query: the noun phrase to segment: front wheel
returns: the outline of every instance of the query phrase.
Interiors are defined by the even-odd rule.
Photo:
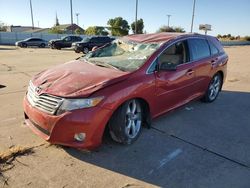
[[[206,92],[206,93],[202,99],[204,102],[208,102],[209,103],[214,101],[217,97],[218,96],[222,86],[222,77],[218,72],[217,75],[216,73],[210,82],[209,86]]]
[[[142,107],[139,101],[135,99],[133,99],[126,102],[121,106],[116,111],[111,118],[109,123],[110,133],[111,136],[114,141],[124,144],[130,144],[134,142],[139,136],[141,132],[143,119],[143,114]]]
[[[89,49],[86,47],[83,48],[83,53],[86,54],[89,52]]]

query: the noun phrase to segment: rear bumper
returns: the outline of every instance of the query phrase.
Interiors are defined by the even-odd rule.
[[[75,110],[71,112],[67,112],[58,116],[52,115],[47,114],[31,106],[25,97],[23,101],[24,112],[25,114],[25,119],[27,126],[31,128],[32,131],[50,143],[63,145],[78,148],[93,149],[98,147],[101,143],[104,130],[107,123],[112,114],[112,111],[107,109],[96,107],[85,109]],[[77,133],[85,133],[87,138],[82,142],[76,141],[73,136]]]

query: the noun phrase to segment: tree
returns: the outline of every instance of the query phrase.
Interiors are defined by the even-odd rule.
[[[184,28],[180,27],[174,27],[175,32],[184,33],[185,33],[185,32]]]
[[[92,27],[88,27],[85,32],[86,35],[103,35],[107,36],[109,34],[107,31],[106,32],[104,27],[96,26],[90,26]]]
[[[81,35],[85,33],[86,32],[82,29],[78,28],[75,30],[75,34]]]
[[[125,20],[121,17],[117,17],[113,19],[109,19],[107,23],[107,25],[111,25],[110,26],[109,30],[111,30],[111,34],[114,36],[123,36],[128,35],[130,27],[127,21]]]
[[[56,26],[55,26],[51,28],[50,28],[48,32],[48,33],[55,34],[64,34],[64,31],[60,30],[60,28]]]
[[[218,34],[217,37],[218,39],[222,38],[222,35]]]
[[[184,33],[185,31],[183,28],[179,27],[170,27],[163,25],[165,26],[161,26],[158,30],[157,32],[177,32]]]
[[[143,33],[144,26],[144,22],[143,19],[139,19],[138,21],[137,19],[137,33],[135,31],[135,23],[134,21],[131,25],[131,28],[134,34],[141,34]]]
[[[4,23],[0,21],[0,31],[6,32],[7,31],[7,27]]]

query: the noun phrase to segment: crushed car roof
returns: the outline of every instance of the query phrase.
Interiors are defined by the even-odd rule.
[[[174,33],[162,32],[162,33],[144,34],[139,34],[129,35],[122,38],[125,40],[132,41],[140,43],[159,43],[169,41],[169,40],[180,36],[188,35],[192,35],[194,34],[186,33]]]

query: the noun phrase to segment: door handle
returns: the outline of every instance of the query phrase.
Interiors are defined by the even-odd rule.
[[[194,72],[194,70],[190,69],[189,69],[186,74],[187,76],[191,76]]]
[[[217,59],[218,61],[218,58],[214,58],[216,59],[211,60],[211,64],[212,66],[216,65]]]

